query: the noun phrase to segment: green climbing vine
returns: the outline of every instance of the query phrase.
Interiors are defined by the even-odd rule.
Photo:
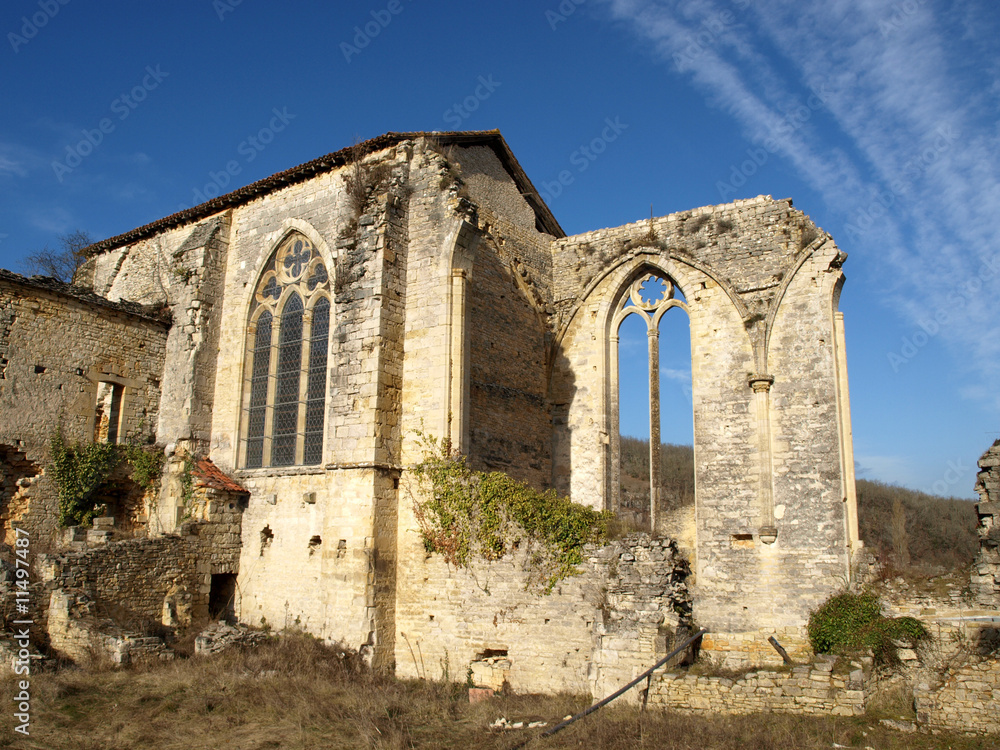
[[[876,661],[883,664],[897,664],[899,660],[894,642],[905,642],[912,647],[931,636],[922,622],[912,617],[889,618],[881,615],[881,602],[875,594],[843,592],[833,596],[811,614],[808,625],[808,632],[811,644],[816,653],[837,653],[846,654],[870,650]]]
[[[145,491],[153,490],[159,483],[164,461],[163,453],[154,448],[133,444],[83,443],[67,444],[60,428],[51,435],[50,446],[52,459],[51,466],[59,494],[59,524],[64,527],[74,525],[89,525],[100,510],[97,493],[124,459],[129,464],[131,479]]]
[[[425,549],[443,555],[448,563],[467,568],[473,560],[495,561],[523,546],[527,553],[529,580],[538,582],[545,593],[549,593],[557,582],[576,573],[586,544],[605,542],[610,514],[576,504],[550,490],[541,492],[500,472],[482,472],[470,470],[463,456],[451,454],[449,444],[418,432],[424,448],[423,460],[413,467],[413,473],[429,492],[415,502],[415,512]]]

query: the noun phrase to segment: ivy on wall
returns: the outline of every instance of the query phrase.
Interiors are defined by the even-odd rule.
[[[59,524],[63,527],[75,525],[89,525],[101,509],[96,494],[123,460],[129,464],[131,480],[146,492],[158,486],[163,468],[164,454],[155,448],[131,444],[85,443],[66,444],[60,428],[52,434],[50,442],[52,460],[51,467],[59,491]]]
[[[895,642],[905,642],[912,647],[931,636],[922,622],[912,617],[889,618],[881,615],[881,602],[875,594],[843,592],[833,596],[811,614],[808,625],[808,632],[811,644],[816,653],[850,654],[870,650],[877,662],[890,665],[899,663]]]
[[[578,565],[583,562],[583,550],[586,544],[606,541],[611,514],[576,504],[550,490],[541,492],[500,472],[481,472],[470,470],[463,456],[452,454],[447,441],[440,441],[418,432],[424,448],[424,459],[413,467],[413,473],[427,490],[415,503],[415,512],[424,546],[428,553],[441,553],[449,564],[467,568],[475,560],[494,561],[523,547],[527,551],[528,583],[537,582],[544,593],[549,593],[560,580],[576,574]]]

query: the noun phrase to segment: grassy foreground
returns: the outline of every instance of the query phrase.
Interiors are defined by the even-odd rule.
[[[13,733],[13,720],[7,707],[0,718],[0,747],[58,750],[206,750],[220,748],[243,750],[326,748],[483,748],[510,749],[544,730],[494,732],[487,726],[502,715],[512,722],[542,720],[552,725],[589,704],[579,696],[505,696],[471,706],[464,686],[437,682],[401,681],[368,675],[352,654],[328,648],[308,637],[289,637],[249,651],[120,669],[69,669],[31,676],[31,737]],[[623,707],[608,707],[552,737],[529,742],[528,748],[617,748],[777,750],[847,747],[886,749],[949,748],[967,750],[996,747],[996,738],[901,733],[884,728],[873,718],[812,718],[771,715],[741,717],[693,716]],[[13,696],[13,681],[8,677],[2,681],[3,697]]]

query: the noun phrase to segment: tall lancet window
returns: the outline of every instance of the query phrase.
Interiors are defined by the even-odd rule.
[[[327,384],[331,304],[329,276],[318,252],[306,237],[294,232],[284,240],[269,260],[258,282],[251,306],[247,339],[247,360],[243,394],[241,462],[245,468],[255,468],[318,464],[322,462]]]

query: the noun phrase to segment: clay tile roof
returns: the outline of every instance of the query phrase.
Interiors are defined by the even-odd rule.
[[[197,460],[190,473],[197,479],[197,486],[207,488],[236,493],[249,494],[248,491],[223,472],[208,458],[202,458]]]
[[[422,138],[432,139],[443,145],[485,145],[492,148],[528,203],[535,211],[538,228],[556,237],[566,237],[565,233],[514,156],[498,129],[484,131],[412,132],[391,132],[329,154],[262,179],[231,192],[124,233],[93,244],[83,251],[88,255],[94,255],[150,237],[166,229],[192,223],[230,208],[242,205],[259,197],[341,167],[356,158],[397,145],[402,142]]]

